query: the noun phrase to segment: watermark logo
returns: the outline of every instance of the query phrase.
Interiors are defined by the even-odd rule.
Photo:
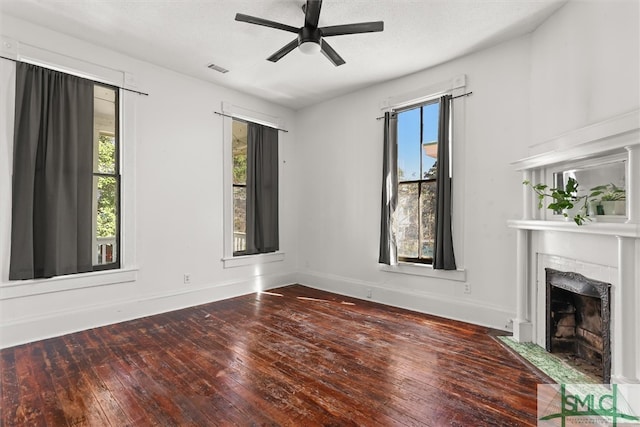
[[[626,426],[640,426],[640,385],[636,384],[613,385],[591,384],[538,384],[538,426],[559,426],[563,427],[572,426],[597,425],[628,427]]]

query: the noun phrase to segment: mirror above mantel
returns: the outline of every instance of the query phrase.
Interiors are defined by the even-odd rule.
[[[537,153],[513,163],[514,168],[522,172],[522,179],[534,183],[542,183],[554,188],[561,187],[571,178],[577,179],[582,196],[598,186],[602,192],[589,206],[590,219],[581,226],[568,224],[568,231],[575,227],[597,227],[603,222],[623,222],[636,230],[640,224],[640,110],[635,110],[598,123],[570,132],[531,147],[530,151]],[[528,227],[518,221],[561,221],[563,217],[545,209],[538,210],[531,189],[523,186],[523,215],[522,220],[509,221],[509,226],[515,228]],[[609,204],[600,202],[606,194],[605,200],[613,198],[619,201],[616,208],[609,208]]]
[[[577,194],[578,196],[587,198],[587,208],[585,213],[591,221],[623,221],[627,219],[626,204],[626,186],[627,160],[626,155],[619,155],[598,158],[585,162],[572,162],[565,168],[558,167],[552,174],[553,188],[564,188],[567,182],[572,179],[579,183]]]

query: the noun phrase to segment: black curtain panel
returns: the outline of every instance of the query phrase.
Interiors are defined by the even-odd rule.
[[[83,272],[92,271],[92,164],[93,142],[93,82],[74,76],[25,63],[17,62],[16,67],[16,87],[13,172],[10,280],[40,278]]]
[[[451,207],[452,201],[450,161],[450,149],[451,147],[450,122],[451,95],[446,95],[440,98],[440,108],[437,165],[437,206],[435,218],[436,224],[436,231],[433,264],[434,269],[452,270],[456,269],[452,235],[452,230]]]
[[[397,251],[393,220],[394,214],[397,204],[397,190],[398,186],[397,165],[397,114],[386,112],[384,118],[383,151],[382,203],[381,215],[380,244],[379,263],[390,265],[397,265]]]
[[[278,194],[278,131],[273,128],[249,122],[247,132],[247,151],[246,222],[247,239],[246,254],[252,254],[274,252],[279,249]]]

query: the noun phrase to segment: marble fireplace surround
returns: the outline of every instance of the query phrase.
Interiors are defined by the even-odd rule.
[[[515,340],[519,342],[533,342],[545,348],[546,316],[545,310],[546,296],[545,268],[578,273],[588,278],[611,284],[611,383],[640,385],[640,111],[636,110],[560,136],[531,148],[533,155],[514,163],[515,168],[522,172],[522,178],[535,182],[550,182],[552,172],[569,168],[575,163],[594,162],[614,156],[626,160],[626,179],[627,209],[626,216],[611,222],[600,217],[581,226],[556,218],[543,210],[539,211],[535,205],[532,192],[523,185],[523,219],[509,221],[508,226],[517,230],[516,317],[513,322]]]

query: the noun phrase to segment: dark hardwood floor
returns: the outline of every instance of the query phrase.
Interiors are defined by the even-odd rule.
[[[536,425],[536,383],[548,382],[492,339],[489,329],[327,293],[296,285],[90,330],[1,350],[1,417],[3,425],[96,426],[154,425],[167,426],[267,425],[308,426],[502,426]]]

